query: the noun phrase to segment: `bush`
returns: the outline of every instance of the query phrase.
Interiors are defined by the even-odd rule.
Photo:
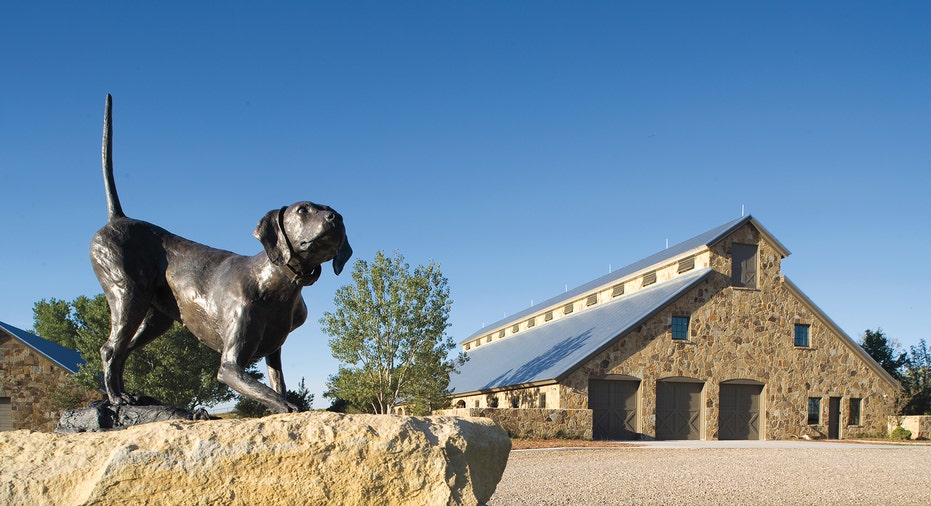
[[[900,425],[895,428],[890,435],[890,439],[903,440],[910,439],[912,434],[909,430],[905,429]]]

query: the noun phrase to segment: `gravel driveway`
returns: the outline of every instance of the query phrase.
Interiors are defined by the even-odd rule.
[[[813,443],[808,445],[741,448],[720,447],[674,448],[644,446],[631,448],[517,451],[511,453],[507,468],[488,506],[535,505],[704,504],[800,505],[805,504],[931,505],[931,446],[840,445],[832,443]]]

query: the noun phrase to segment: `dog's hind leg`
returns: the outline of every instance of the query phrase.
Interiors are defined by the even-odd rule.
[[[127,348],[127,355],[137,349],[139,349],[163,334],[170,329],[175,320],[151,306],[142,323],[135,334],[132,338]]]
[[[100,350],[104,380],[104,385],[110,402],[116,404],[126,404],[131,400],[125,391],[123,378],[125,363],[133,338],[139,332],[148,312],[148,304],[139,300],[138,295],[126,290],[120,293],[108,292],[107,296],[111,312],[111,329],[110,336]]]

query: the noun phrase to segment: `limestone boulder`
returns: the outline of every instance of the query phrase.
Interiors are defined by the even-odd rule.
[[[490,499],[504,471],[511,445],[506,433],[489,418],[411,417],[384,415],[350,415],[311,412],[269,416],[261,419],[157,422],[110,432],[64,434],[18,431],[0,433],[0,504],[273,504],[403,504],[407,505],[482,504]]]

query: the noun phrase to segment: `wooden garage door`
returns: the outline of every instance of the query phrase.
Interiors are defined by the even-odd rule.
[[[599,440],[629,440],[638,438],[636,425],[637,417],[637,393],[641,382],[633,380],[591,380],[589,386],[589,407],[592,411],[593,421],[593,438]]]
[[[697,383],[673,381],[658,381],[656,389],[657,402],[656,409],[656,438],[671,440],[700,440],[700,416],[702,383]]]
[[[5,431],[12,430],[12,420],[11,399],[8,397],[0,397],[0,431]]]
[[[763,385],[733,384],[720,384],[719,435],[719,440],[760,440],[760,399]]]

